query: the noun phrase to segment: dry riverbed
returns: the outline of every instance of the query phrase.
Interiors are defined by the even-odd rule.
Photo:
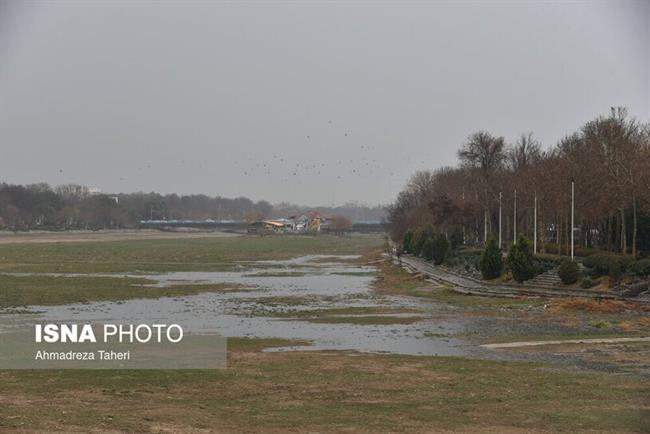
[[[33,319],[120,320],[159,318],[184,324],[189,330],[228,336],[229,357],[227,369],[206,371],[0,371],[0,431],[159,432],[487,432],[646,432],[650,424],[648,343],[569,344],[501,349],[482,348],[485,343],[648,335],[648,312],[625,305],[594,305],[563,300],[466,297],[406,272],[384,259],[378,250],[381,238],[241,238],[94,242],[0,246],[0,301],[4,299],[0,324]]]

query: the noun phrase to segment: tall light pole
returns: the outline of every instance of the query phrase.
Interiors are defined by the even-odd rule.
[[[498,244],[500,249],[502,246],[502,192],[499,192],[499,240]]]
[[[485,209],[484,212],[484,243],[488,242],[487,241],[487,232],[488,228],[487,217],[487,209]]]
[[[537,254],[537,199],[536,192],[535,190],[534,201],[534,254]]]
[[[514,211],[513,232],[513,244],[516,244],[517,240],[517,192],[515,189],[514,194]]]
[[[573,262],[574,258],[574,217],[575,211],[574,213],[575,203],[575,183],[574,179],[572,179],[571,186],[571,230],[570,228],[571,236],[571,259]]]
[[[461,214],[462,231],[463,243],[464,246],[466,243],[466,234],[464,222],[464,218]],[[463,187],[462,196],[462,206],[464,210],[465,200],[465,196],[464,189]]]

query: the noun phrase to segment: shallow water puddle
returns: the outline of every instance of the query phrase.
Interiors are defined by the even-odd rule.
[[[452,337],[462,331],[465,325],[462,319],[451,317],[440,310],[438,304],[405,297],[376,295],[370,287],[374,268],[343,262],[356,257],[310,255],[283,261],[268,261],[250,262],[239,272],[176,272],[140,275],[125,275],[129,277],[145,277],[155,282],[146,286],[161,287],[182,283],[189,284],[233,283],[246,288],[241,290],[208,292],[190,296],[51,306],[29,306],[30,311],[39,312],[34,315],[17,314],[2,315],[2,325],[30,320],[62,320],[135,323],[145,322],[174,323],[182,325],[187,333],[216,334],[231,337],[282,338],[310,341],[312,345],[280,348],[272,351],[313,350],[349,350],[367,352],[383,352],[416,355],[466,355],[477,351],[475,347]],[[421,316],[427,319],[409,324],[366,324],[311,322],[299,316],[326,310],[330,312],[337,309],[343,311],[326,314],[331,318],[342,317]],[[124,274],[91,274],[86,276],[124,276]],[[376,308],[378,313],[363,313],[364,308]],[[344,310],[358,308],[352,314]],[[70,274],[56,274],[60,276],[73,276]],[[394,312],[404,308],[404,313]]]

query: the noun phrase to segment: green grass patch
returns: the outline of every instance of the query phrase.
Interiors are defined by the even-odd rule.
[[[420,313],[422,311],[416,309],[386,306],[367,306],[369,307],[359,306],[357,307],[353,306],[352,307],[330,308],[302,311],[277,313],[278,316],[305,317],[330,316],[338,315],[339,316],[385,314],[416,313]]]
[[[306,273],[293,271],[287,271],[285,272],[281,271],[276,272],[260,272],[242,275],[245,277],[302,277],[306,275]]]
[[[612,324],[608,321],[607,321],[600,319],[594,319],[589,321],[589,326],[591,327],[603,329],[608,329],[612,327]]]
[[[80,303],[96,301],[115,301],[142,298],[155,298],[176,296],[191,295],[203,292],[219,291],[229,288],[238,288],[238,285],[230,283],[208,284],[181,284],[160,288],[141,285],[156,283],[146,278],[79,276],[52,276],[35,274],[31,276],[22,276],[0,275],[0,308],[33,305],[56,305],[72,303]]]
[[[407,317],[371,315],[372,316],[326,316],[305,318],[306,321],[314,323],[339,324],[371,325],[383,325],[406,324],[412,324],[427,319],[422,317],[413,317],[409,316]]]
[[[247,302],[252,302],[263,305],[272,306],[296,306],[307,305],[313,302],[315,300],[311,297],[293,296],[272,296],[270,297],[262,297],[246,299]]]
[[[360,271],[358,272],[337,272],[331,273],[332,275],[349,276],[374,276],[375,274],[374,272],[368,271]]]
[[[255,352],[270,348],[303,345],[308,345],[309,341],[277,338],[257,338],[235,337],[229,337],[227,340],[227,345],[228,351],[243,352]]]
[[[232,270],[237,266],[236,261],[283,260],[299,256],[313,254],[332,254],[339,255],[360,254],[381,245],[382,237],[361,235],[350,237],[323,236],[316,237],[293,236],[273,237],[254,237],[165,239],[37,244],[12,244],[0,245],[0,271],[47,272],[75,272],[79,273],[102,272],[155,272],[178,271],[211,271]]]
[[[392,314],[398,314],[411,313],[416,314],[422,312],[415,309],[405,308],[377,307],[352,307],[321,309],[294,311],[272,312],[266,312],[260,313],[264,316],[269,316],[281,318],[294,319],[316,323],[343,324],[372,325],[411,324],[426,319],[420,316],[389,316]]]

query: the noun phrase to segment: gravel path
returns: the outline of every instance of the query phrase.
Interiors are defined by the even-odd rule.
[[[612,338],[590,339],[553,340],[539,341],[527,341],[503,343],[487,344],[479,345],[482,347],[491,349],[508,348],[512,348],[532,346],[567,344],[607,344],[614,343],[637,342],[650,342],[650,337],[632,337],[628,338]]]

